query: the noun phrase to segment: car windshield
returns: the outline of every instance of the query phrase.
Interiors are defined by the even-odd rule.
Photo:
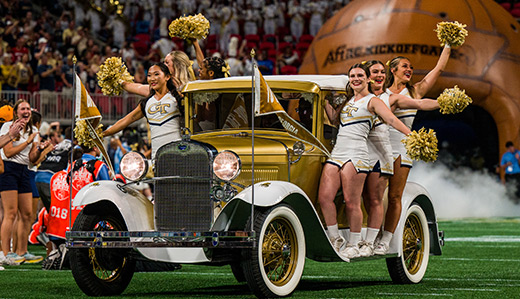
[[[198,92],[193,94],[191,108],[194,121],[194,133],[205,131],[224,129],[251,128],[251,93],[215,93],[217,92],[208,93]],[[275,92],[275,95],[282,106],[291,117],[298,121],[311,132],[312,126],[313,112],[312,105],[315,95],[311,93],[303,93]],[[274,113],[269,115],[255,117],[254,122],[255,129],[277,129],[284,130],[278,118]]]

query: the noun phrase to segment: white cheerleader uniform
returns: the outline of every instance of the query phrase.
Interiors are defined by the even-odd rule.
[[[160,147],[168,143],[179,140],[181,139],[180,132],[180,113],[177,101],[171,93],[168,93],[158,101],[153,96],[147,100],[145,107],[145,112],[150,126],[152,153],[152,159],[154,159],[157,151]]]
[[[389,134],[389,126],[376,116],[373,127],[368,136],[368,147],[371,170],[380,172],[382,174],[389,175],[393,175],[393,154]],[[384,93],[378,96],[386,105],[390,109],[389,98],[389,93]],[[375,168],[379,161],[379,169],[375,169]]]
[[[402,133],[392,127],[389,128],[390,136],[390,141],[393,153],[394,162],[401,155],[401,166],[412,167],[413,161],[407,153],[405,146],[401,141],[407,137]],[[413,122],[416,115],[417,111],[416,109],[399,109],[399,108],[394,111],[394,115],[401,121],[410,129],[412,128]],[[407,88],[404,88],[399,94],[412,98]],[[388,88],[386,91],[389,95],[394,94]]]
[[[371,170],[369,163],[369,157],[367,143],[368,135],[372,127],[375,116],[369,112],[367,106],[370,100],[375,97],[372,93],[356,101],[352,99],[342,108],[340,116],[340,127],[336,142],[331,154],[331,158],[326,161],[341,168],[348,162],[351,162],[358,172],[367,172]]]

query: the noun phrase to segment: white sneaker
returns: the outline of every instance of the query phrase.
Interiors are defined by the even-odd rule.
[[[374,255],[374,246],[372,242],[362,241],[358,243],[360,255],[362,257],[369,257],[373,255]]]
[[[338,252],[340,252],[345,243],[345,239],[341,236],[337,236],[339,237],[333,237],[329,239],[331,243],[332,244],[334,249]]]
[[[375,247],[374,252],[374,254],[377,255],[386,255],[389,250],[389,244],[382,242],[381,242]]]
[[[352,259],[360,257],[360,252],[358,246],[353,244],[347,243],[346,247],[340,252],[340,254],[349,259]]]
[[[6,258],[3,252],[3,251],[0,250],[0,265],[6,264]]]

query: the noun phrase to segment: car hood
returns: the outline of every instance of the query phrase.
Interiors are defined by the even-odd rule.
[[[236,153],[240,156],[250,156],[252,152],[252,137],[251,130],[235,130],[231,131],[221,131],[198,134],[192,136],[192,139],[198,141],[210,144],[219,152],[225,150],[230,150]],[[296,141],[296,140],[287,133],[283,131],[261,130],[255,130],[254,142],[255,144],[254,150],[255,156],[260,155],[287,155],[287,149],[292,147]]]

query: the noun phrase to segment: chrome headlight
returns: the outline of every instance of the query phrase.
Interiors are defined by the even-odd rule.
[[[239,156],[235,153],[231,151],[226,150],[219,153],[215,158],[213,162],[213,171],[216,176],[220,179],[226,181],[232,180],[238,176],[240,172],[241,166],[241,162]]]
[[[129,152],[123,156],[120,162],[120,169],[121,173],[127,180],[132,181],[136,181],[141,179],[145,177],[148,171],[148,166],[149,168],[148,162],[145,158],[143,154],[137,152],[131,151],[133,152]]]

